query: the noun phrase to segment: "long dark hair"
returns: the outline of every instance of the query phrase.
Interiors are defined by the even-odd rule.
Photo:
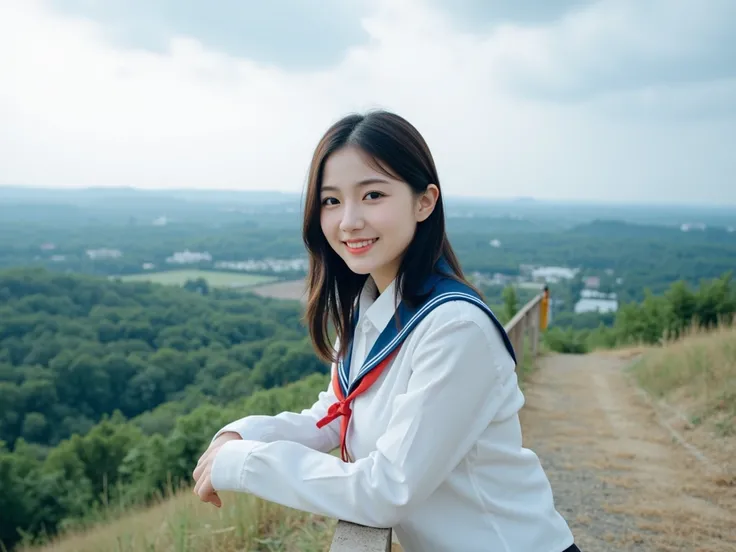
[[[398,115],[381,110],[361,114],[351,114],[334,123],[326,132],[315,149],[309,171],[304,209],[303,239],[309,254],[309,266],[307,278],[307,304],[305,317],[313,344],[319,357],[326,361],[334,361],[333,346],[329,337],[329,322],[334,325],[341,351],[345,351],[353,336],[352,322],[356,300],[368,276],[352,272],[339,255],[332,249],[322,231],[320,221],[321,204],[320,195],[325,162],[331,154],[342,148],[350,146],[362,150],[378,169],[408,184],[417,195],[425,192],[429,184],[440,185],[434,161],[426,142],[414,126]],[[452,272],[449,276],[467,283],[446,235],[443,203],[441,192],[433,211],[428,218],[418,224],[415,234],[402,259],[397,276],[396,292],[411,306],[420,300],[418,291],[421,284],[432,272],[439,259],[444,258]]]

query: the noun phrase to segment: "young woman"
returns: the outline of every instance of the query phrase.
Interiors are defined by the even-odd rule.
[[[396,114],[380,111],[345,117],[328,129],[315,151],[308,179],[303,236],[310,257],[306,319],[317,353],[332,364],[332,382],[310,409],[271,416],[247,416],[220,429],[194,471],[195,491],[202,500],[221,506],[218,491],[243,491],[291,507],[364,525],[393,528],[405,552],[558,552],[578,550],[568,525],[556,509],[550,485],[535,453],[523,447],[518,412],[525,400],[517,384],[514,351],[502,326],[465,278],[445,234],[444,210],[435,164],[426,143],[414,127]],[[327,333],[331,323],[337,332],[334,346]],[[329,454],[339,447],[341,456]]]

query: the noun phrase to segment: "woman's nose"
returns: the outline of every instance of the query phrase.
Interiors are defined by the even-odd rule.
[[[345,205],[342,218],[340,224],[340,229],[345,232],[357,230],[361,229],[364,225],[364,221],[362,213],[360,209],[349,205]]]

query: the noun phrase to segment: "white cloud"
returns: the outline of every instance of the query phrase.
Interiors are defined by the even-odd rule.
[[[422,131],[434,152],[447,194],[628,200],[736,201],[736,192],[726,179],[736,166],[727,149],[734,137],[733,82],[716,62],[702,76],[719,80],[691,83],[667,68],[678,60],[710,60],[709,34],[724,31],[715,3],[701,2],[697,14],[665,3],[602,2],[545,27],[502,26],[483,36],[458,32],[441,12],[429,10],[416,0],[385,3],[363,22],[373,40],[347,52],[341,63],[327,70],[293,73],[208,49],[189,37],[174,38],[165,54],[123,48],[108,42],[102,29],[91,21],[65,18],[47,11],[40,2],[0,2],[0,129],[0,182],[55,186],[114,185],[301,190],[312,150],[325,127],[347,111],[383,106],[404,115]],[[665,30],[653,29],[658,21],[666,21]]]
[[[585,9],[571,12],[553,25],[526,29],[510,26],[497,32],[487,43],[491,54],[499,54],[498,44],[505,36],[511,45],[502,54],[503,71],[513,89],[535,96],[569,97],[577,98],[670,83],[675,84],[736,77],[736,39],[733,32],[736,27],[736,3],[726,0],[709,0],[698,3],[687,0],[601,0]],[[516,47],[521,41],[526,45],[523,49]]]

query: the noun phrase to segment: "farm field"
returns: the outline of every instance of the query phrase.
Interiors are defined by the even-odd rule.
[[[272,282],[278,279],[274,277],[261,275],[220,271],[213,271],[190,269],[180,270],[156,272],[128,275],[116,276],[113,278],[119,278],[124,281],[147,281],[169,285],[184,285],[187,280],[195,280],[199,278],[205,279],[210,286],[222,288],[226,287],[230,288],[247,287]]]
[[[283,299],[299,300],[302,302],[306,302],[305,289],[305,282],[302,280],[290,280],[286,281],[282,281],[256,286],[248,290],[262,296]]]

